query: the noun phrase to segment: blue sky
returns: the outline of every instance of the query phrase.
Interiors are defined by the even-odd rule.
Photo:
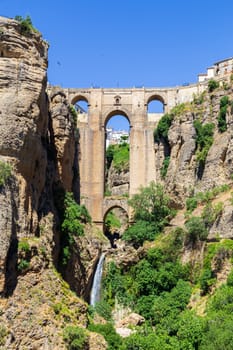
[[[0,0],[1,5],[0,12],[2,16],[13,17],[17,15],[30,16],[35,27],[41,31],[45,39],[50,43],[49,58],[48,79],[51,84],[66,87],[88,87],[92,86],[109,87],[131,87],[135,86],[156,87],[174,86],[189,82],[196,82],[198,73],[205,72],[206,68],[219,60],[233,56],[233,0],[227,0],[117,0],[68,0],[64,1],[32,0]]]

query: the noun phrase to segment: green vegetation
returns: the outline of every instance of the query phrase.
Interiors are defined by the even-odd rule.
[[[135,194],[129,201],[129,205],[133,208],[134,212],[134,216],[135,224],[129,227],[125,232],[122,237],[125,240],[131,243],[136,247],[142,245],[145,240],[153,240],[155,237],[163,228],[168,222],[168,218],[173,214],[172,210],[169,207],[169,197],[165,195],[162,185],[152,182],[146,187],[141,187],[138,194]]]
[[[214,123],[210,123],[202,124],[200,120],[196,120],[194,121],[194,125],[196,132],[196,136],[197,152],[196,150],[197,161],[199,161],[199,164],[204,164],[209,150],[213,142]]]
[[[214,205],[211,203],[207,203],[202,212],[202,214],[201,216],[203,220],[206,227],[209,228],[210,228],[215,221],[221,216],[223,209],[223,204],[222,202],[218,202],[218,203]]]
[[[161,177],[164,179],[166,176],[168,168],[170,161],[170,156],[166,156],[168,157],[165,157],[163,161],[162,168],[160,170]]]
[[[70,251],[71,247],[74,242],[74,236],[80,236],[84,235],[84,224],[91,222],[91,218],[85,206],[77,204],[73,197],[73,194],[69,192],[65,193],[64,206],[64,210],[63,221],[61,226],[63,234],[63,264],[67,264],[70,257]]]
[[[189,213],[193,211],[197,206],[199,204],[203,204],[208,203],[215,198],[219,194],[230,190],[230,186],[226,184],[218,186],[217,186],[210,190],[205,192],[199,192],[194,195],[194,196],[187,198],[186,203],[186,208]]]
[[[111,165],[112,164],[115,169],[119,172],[123,171],[128,170],[129,166],[129,144],[123,140],[121,140],[123,141],[119,144],[110,145],[107,149],[106,151],[107,169],[109,169]]]
[[[8,180],[12,173],[12,168],[10,164],[3,161],[0,161],[0,187],[5,185],[7,180]]]
[[[193,96],[193,102],[195,105],[199,105],[203,104],[204,100],[205,102],[206,91],[202,92],[203,93],[196,95],[195,93]]]
[[[114,213],[115,212],[111,211],[106,215],[105,222],[105,226],[108,231],[108,232],[112,232],[116,229],[119,229],[121,227],[121,223],[119,219]]]
[[[116,332],[112,324],[111,323],[107,323],[105,324],[90,324],[88,328],[89,328],[90,331],[96,332],[102,334],[108,344],[108,350],[118,350],[122,344],[122,339]]]
[[[228,186],[220,186],[204,193],[200,193],[190,199],[189,207],[190,211],[201,201],[206,203],[201,215],[197,217],[190,217],[185,224],[186,229],[177,228],[169,233],[163,234],[161,231],[169,215],[169,199],[165,197],[161,186],[151,183],[148,188],[141,188],[140,193],[130,201],[133,208],[136,222],[132,227],[133,234],[127,240],[137,247],[145,240],[145,232],[155,240],[151,248],[144,252],[140,261],[132,266],[119,267],[112,261],[108,263],[103,279],[103,299],[100,311],[103,316],[108,315],[108,325],[91,325],[90,330],[99,332],[105,337],[110,349],[125,350],[133,350],[138,349],[145,350],[170,349],[181,350],[212,349],[209,345],[210,341],[215,344],[217,349],[231,349],[233,345],[233,338],[230,330],[233,325],[232,308],[233,269],[228,277],[227,282],[214,293],[216,286],[216,277],[225,265],[226,259],[231,262],[233,255],[233,241],[229,240],[205,244],[203,267],[199,265],[195,273],[195,266],[181,264],[180,258],[184,245],[188,243],[194,244],[206,240],[209,227],[223,211],[223,202],[214,204],[210,202],[217,194],[229,188]],[[146,322],[142,326],[135,328],[135,333],[122,340],[117,340],[117,336],[111,325],[110,308],[114,307],[116,300],[117,303],[130,308],[144,317]],[[205,316],[198,316],[194,310],[192,311],[187,308],[192,292],[192,287],[198,288],[201,293],[200,299],[205,295],[209,298]],[[129,234],[128,229],[125,234]],[[222,332],[218,331],[218,326]]]
[[[187,238],[186,236],[187,242],[195,243],[199,240],[203,241],[206,240],[208,233],[206,226],[202,218],[194,216],[192,217],[186,221],[185,225],[187,230]]]
[[[142,260],[125,271],[123,268],[119,268],[111,261],[107,266],[107,270],[103,282],[104,300],[112,307],[116,300],[120,303],[131,308],[145,318],[145,325],[139,328],[136,333],[125,339],[119,348],[120,350],[131,349],[156,349],[160,346],[165,346],[165,349],[173,349],[176,343],[178,349],[179,340],[177,339],[178,333],[182,323],[182,331],[179,336],[182,341],[194,342],[194,340],[186,339],[185,330],[183,317],[187,320],[187,315],[181,316],[189,301],[191,293],[191,287],[188,281],[189,270],[189,266],[182,266],[178,259],[182,246],[183,230],[177,229],[170,234],[169,239],[166,236],[166,243],[162,246],[149,249]],[[156,326],[156,332],[153,330]],[[198,317],[194,315],[193,318]]]
[[[91,222],[91,218],[85,206],[77,204],[73,197],[72,193],[68,192],[67,192],[65,196],[64,205],[65,203],[64,219],[62,225],[62,230],[70,235],[73,235],[80,236],[84,234],[84,228],[83,223],[89,223]]]
[[[74,106],[73,105],[69,105],[69,110],[73,118],[73,120],[76,126],[77,122],[77,112]]]
[[[83,350],[88,349],[88,339],[87,332],[83,328],[71,326],[67,326],[64,330],[63,333],[63,338],[65,342],[67,345],[67,349],[70,350]]]
[[[38,33],[38,30],[33,26],[32,21],[30,17],[31,16],[26,16],[26,18],[24,18],[21,16],[17,15],[16,17],[15,15],[15,20],[19,22],[20,24],[20,28],[21,34],[26,36],[29,35],[34,32],[34,33]]]
[[[229,103],[229,97],[227,96],[223,96],[220,101],[220,109],[218,119],[218,130],[221,132],[225,132],[227,129],[226,116],[227,110]]]
[[[28,240],[24,238],[18,242],[18,261],[17,268],[19,272],[22,272],[26,270],[30,267],[31,253],[31,249]]]
[[[189,197],[191,198],[187,198],[186,201],[186,208],[189,213],[193,212],[194,209],[197,208],[198,203],[197,198],[193,197]]]
[[[8,334],[8,332],[5,326],[4,325],[0,325],[0,346],[4,346],[6,341],[6,338]]]
[[[22,239],[24,240],[19,241],[18,246],[18,250],[19,252],[23,252],[27,253],[30,252],[30,246],[27,240],[26,239]]]
[[[154,131],[154,138],[155,142],[159,143],[161,141],[168,143],[168,132],[173,120],[174,116],[175,115],[169,114],[164,114],[160,120],[159,120],[157,128]]]
[[[29,268],[30,264],[30,261],[29,261],[25,259],[21,259],[17,266],[18,270],[18,271],[22,272]]]
[[[211,93],[212,92],[219,87],[219,82],[216,81],[212,79],[210,81],[209,79],[208,86],[208,91]]]

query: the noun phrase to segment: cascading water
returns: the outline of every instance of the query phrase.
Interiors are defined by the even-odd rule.
[[[94,277],[90,297],[90,305],[94,306],[96,303],[96,302],[100,301],[101,282],[102,276],[103,265],[105,257],[105,255],[103,252],[98,262]]]

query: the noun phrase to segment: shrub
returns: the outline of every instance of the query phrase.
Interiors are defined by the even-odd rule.
[[[115,212],[111,211],[106,215],[105,222],[104,222],[106,229],[109,231],[107,232],[112,232],[116,229],[120,228],[121,227],[121,223],[119,219],[114,213]]]
[[[134,224],[128,227],[122,236],[122,239],[130,243],[136,248],[137,248],[142,245],[144,241],[148,240],[149,241],[153,241],[155,237],[156,232],[157,233],[155,225],[146,221],[140,220]]]
[[[77,122],[77,112],[74,106],[73,105],[69,105],[69,110],[73,118],[73,120],[76,126]]]
[[[154,138],[155,142],[159,142],[162,140],[164,140],[166,142],[168,142],[168,132],[172,122],[173,118],[174,117],[170,114],[164,114],[160,120],[159,120],[157,128],[154,131]]]
[[[108,350],[118,350],[120,347],[122,343],[122,340],[120,336],[116,333],[115,329],[111,323],[107,323],[105,324],[91,324],[89,325],[89,329],[90,331],[99,333],[103,335],[108,344]]]
[[[90,222],[91,222],[91,218],[85,206],[77,204],[73,197],[73,194],[69,192],[65,193],[64,206],[63,221],[61,226],[63,235],[62,237],[63,243],[62,257],[61,259],[63,264],[67,264],[68,260],[70,259],[71,253],[71,246],[74,242],[74,236],[80,236],[84,235],[84,224]]]
[[[6,326],[0,325],[0,346],[4,346],[6,341],[6,337],[8,334],[8,332],[6,328],[4,327]]]
[[[165,194],[163,186],[152,181],[148,186],[144,187],[140,187],[139,192],[132,197],[129,201],[129,205],[133,207],[134,213],[134,218],[136,221],[141,220],[155,223],[158,228],[162,228],[167,222],[167,218],[172,212],[169,206],[169,197]]]
[[[122,143],[109,146],[106,151],[107,170],[111,167],[111,163],[115,169],[120,172],[121,171],[128,170],[129,166],[129,144],[126,142],[122,142]]]
[[[204,322],[203,317],[197,316],[194,312],[189,310],[186,310],[181,313],[179,320],[177,336],[179,340],[180,348],[185,350],[192,349],[199,349],[199,347],[203,337],[204,326]]]
[[[210,227],[214,222],[222,213],[223,209],[223,204],[224,203],[220,202],[213,206],[210,202],[204,208],[201,216],[204,222],[206,227]]]
[[[63,338],[65,342],[67,345],[67,349],[72,350],[82,350],[87,349],[88,337],[86,332],[83,328],[72,326],[68,326],[64,329],[63,334]]]
[[[197,159],[199,162],[204,163],[206,159],[209,150],[213,142],[214,123],[209,123],[203,124],[198,120],[194,120],[194,125],[196,132],[197,155]]]
[[[19,240],[18,246],[18,250],[22,252],[28,253],[30,251],[30,247],[29,243],[25,240],[21,240],[20,242]]]
[[[212,79],[210,81],[209,79],[208,86],[208,91],[211,92],[212,92],[219,87],[219,82],[216,81]]]
[[[0,187],[6,184],[6,182],[11,175],[12,171],[12,168],[10,164],[2,161],[0,161]]]
[[[161,326],[169,332],[175,333],[178,329],[178,321],[179,313],[184,310],[186,306],[189,301],[191,294],[191,288],[188,282],[182,281],[184,280],[179,280],[176,286],[172,289],[170,293],[166,292],[160,296],[156,298],[152,307],[153,311],[153,321],[152,319],[153,324],[161,324]]]
[[[207,238],[208,234],[208,232],[206,228],[203,220],[201,217],[197,217],[193,216],[188,221],[187,220],[185,224],[187,231],[187,241],[190,242],[194,243],[199,240],[203,241],[204,240]]]
[[[91,218],[85,206],[77,204],[74,199],[72,193],[68,192],[67,192],[65,196],[65,197],[64,205],[65,203],[64,219],[62,225],[62,230],[69,233],[73,235],[80,236],[84,234],[83,226],[82,223],[86,223],[91,221]]]
[[[34,28],[33,24],[32,23],[31,19],[28,15],[26,18],[24,18],[21,16],[17,15],[16,17],[15,15],[15,20],[17,20],[20,24],[20,30],[21,34],[26,36],[34,32],[38,32],[38,30]]]
[[[95,312],[106,320],[109,321],[111,321],[112,317],[111,310],[111,306],[105,301],[100,301],[95,304],[94,309]]]
[[[186,201],[186,207],[187,211],[192,212],[196,207],[197,209],[198,202],[196,198],[194,197],[189,197],[191,198],[187,198]]]
[[[211,269],[212,268],[208,268],[204,269],[201,275],[200,279],[200,283],[201,289],[203,294],[207,294],[209,291],[211,286],[215,283],[216,279],[214,278],[213,273]]]
[[[206,93],[204,90],[204,92],[198,95],[194,94],[193,99],[193,103],[197,105],[200,105],[204,102]]]
[[[175,116],[179,116],[185,113],[188,109],[188,107],[187,109],[188,105],[184,103],[181,103],[177,105],[171,109],[170,113],[173,117]]]
[[[168,168],[170,161],[170,156],[168,156],[164,158],[162,166],[160,170],[161,177],[164,179],[166,176]]]
[[[17,266],[19,271],[22,272],[29,268],[30,264],[30,262],[25,259],[21,259]]]
[[[218,117],[218,130],[221,132],[225,132],[227,129],[226,117],[228,104],[229,104],[229,97],[227,96],[223,96],[220,101],[220,109]]]
[[[233,269],[228,276],[227,279],[227,284],[228,286],[233,287]]]

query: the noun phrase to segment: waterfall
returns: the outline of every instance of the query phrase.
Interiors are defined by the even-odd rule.
[[[98,262],[94,277],[90,297],[90,305],[94,306],[96,303],[96,302],[100,301],[100,297],[101,283],[103,266],[105,255],[103,252]]]

